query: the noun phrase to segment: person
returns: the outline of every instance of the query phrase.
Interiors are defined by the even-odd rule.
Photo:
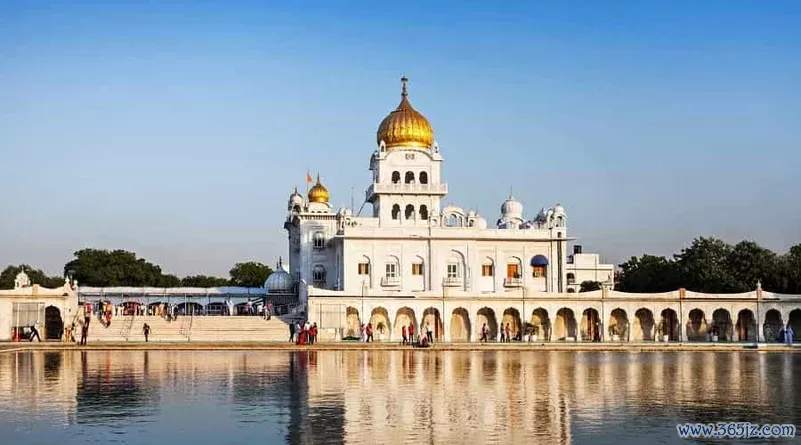
[[[499,342],[505,342],[505,331],[502,324],[501,325],[499,330],[500,332],[500,337]]]
[[[481,335],[480,340],[481,342],[486,343],[488,340],[488,328],[486,323],[484,323],[481,330]]]
[[[81,330],[81,338],[80,345],[86,345],[87,343],[88,334],[90,321],[91,320],[90,313],[87,312],[85,315]]]
[[[372,323],[368,323],[365,330],[366,334],[366,342],[373,342],[373,332]]]
[[[787,328],[785,330],[785,339],[787,346],[791,346],[793,342],[793,338],[794,332],[792,327],[788,324]]]
[[[289,324],[289,342],[293,342],[295,339],[295,324],[291,322]]]
[[[271,302],[270,302],[265,305],[265,310],[264,315],[265,313],[265,319],[269,321],[271,319],[273,307]]]
[[[407,332],[407,328],[404,324],[404,326],[402,326],[402,343],[400,344],[404,345],[408,344]]]
[[[31,325],[30,327],[31,333],[29,342],[33,342],[34,338],[34,336],[37,340],[37,341],[41,342],[41,339],[38,331],[35,326],[36,325]]]
[[[143,328],[143,332],[145,340],[145,342],[148,342],[150,330],[152,330],[151,329],[149,325],[150,324],[144,323]]]
[[[429,343],[432,343],[433,341],[433,334],[430,326],[428,322],[426,324],[426,336]]]
[[[317,326],[316,322],[314,323],[313,323],[309,329],[309,344],[312,345],[316,342],[317,332]]]
[[[409,338],[408,343],[410,344],[414,342],[415,342],[415,329],[414,324],[410,322],[408,326],[408,334]]]

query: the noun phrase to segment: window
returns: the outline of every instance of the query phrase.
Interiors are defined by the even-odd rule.
[[[493,266],[492,264],[486,264],[482,265],[482,276],[486,277],[490,277],[494,275]]]
[[[570,289],[567,289],[567,293],[575,293],[575,289],[572,288],[568,288]]]
[[[405,219],[409,220],[414,218],[415,210],[413,205],[410,204],[405,207]]]
[[[426,172],[420,172],[419,175],[419,183],[422,184],[428,184],[428,176]]]
[[[454,279],[458,278],[458,264],[454,264],[452,263],[447,265],[447,278],[450,279]]]
[[[575,275],[572,273],[568,273],[567,276],[567,284],[575,284]]]
[[[313,245],[314,249],[324,249],[325,247],[325,237],[323,233],[324,232],[315,232],[313,236]]]
[[[422,205],[421,204],[419,212],[421,221],[422,220],[427,220],[429,215],[428,214],[427,206],[425,205]]]
[[[535,278],[541,278],[545,277],[545,266],[535,266],[533,267],[532,276]]]
[[[324,266],[320,265],[314,265],[312,277],[315,284],[324,284],[326,281],[326,272]]]
[[[369,275],[369,263],[363,262],[358,264],[358,274],[361,275]]]
[[[391,176],[391,181],[393,184],[397,184],[400,183],[400,172],[396,171],[394,171]]]
[[[392,218],[393,220],[397,220],[399,219],[400,211],[400,207],[398,204],[394,204],[392,208]]]
[[[520,278],[520,271],[519,264],[511,263],[513,264],[507,264],[507,278]]]
[[[408,184],[412,184],[415,182],[414,173],[410,171],[409,171],[405,173],[405,183]]]
[[[408,160],[414,160],[415,157],[413,153],[408,153],[406,154],[405,155],[405,159]]]
[[[421,263],[413,263],[412,266],[412,275],[417,276],[422,276],[423,274],[423,264]]]
[[[386,275],[385,273],[386,278],[394,278],[398,277],[398,268],[396,263],[386,263],[385,267]]]

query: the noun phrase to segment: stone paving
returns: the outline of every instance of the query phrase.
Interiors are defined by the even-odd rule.
[[[678,343],[631,342],[623,343],[567,343],[561,342],[541,343],[434,343],[428,348],[414,348],[395,343],[329,342],[312,345],[298,345],[286,342],[138,342],[100,342],[83,346],[72,343],[52,342],[10,342],[0,343],[0,353],[5,352],[36,350],[283,350],[287,351],[326,350],[395,350],[411,349],[426,351],[447,351],[454,350],[477,351],[525,351],[536,350],[559,351],[608,351],[631,352],[660,351],[734,351],[801,352],[801,344],[790,346],[777,343],[706,343],[702,342]]]

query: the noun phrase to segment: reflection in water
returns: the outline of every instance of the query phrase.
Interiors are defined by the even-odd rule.
[[[0,435],[5,443],[84,443],[88,440],[145,444],[173,442],[210,443],[552,443],[633,444],[656,438],[662,443],[684,443],[676,434],[676,422],[748,421],[754,423],[792,423],[801,417],[801,354],[678,352],[651,353],[524,351],[446,352],[407,350],[401,351],[311,351],[305,352],[103,351],[27,352],[0,354]]]

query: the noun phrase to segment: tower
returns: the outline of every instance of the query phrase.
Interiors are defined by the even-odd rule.
[[[430,123],[423,115],[413,108],[408,98],[407,77],[401,77],[402,87],[400,104],[380,123],[376,136],[377,148],[370,158],[370,169],[373,174],[372,183],[366,191],[367,201],[373,205],[373,216],[379,218],[380,224],[427,225],[431,215],[438,215],[440,210],[440,201],[447,193],[447,185],[441,182],[441,168],[442,158]]]

